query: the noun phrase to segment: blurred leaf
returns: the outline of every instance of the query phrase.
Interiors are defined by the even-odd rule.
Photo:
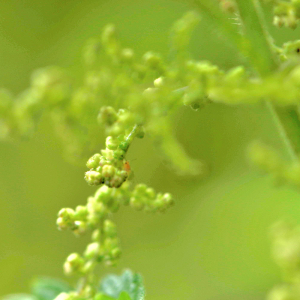
[[[31,293],[35,296],[40,300],[51,300],[55,299],[56,296],[63,292],[68,292],[72,290],[72,288],[66,283],[62,281],[55,279],[44,277],[46,278],[39,278],[33,281],[31,288]]]
[[[120,296],[119,299],[126,300],[143,300],[145,296],[145,292],[143,284],[141,275],[134,273],[130,270],[126,270],[121,276],[113,275],[109,275],[101,282],[100,289],[103,293],[116,299]],[[125,291],[127,293],[121,293]],[[131,297],[128,299],[128,295]]]
[[[131,300],[130,295],[129,297],[128,293],[124,292],[122,292],[119,297],[118,300]]]
[[[12,295],[8,295],[1,298],[1,300],[38,300],[36,296],[28,294],[10,294]]]
[[[102,294],[104,293],[100,293],[95,296],[95,300],[113,300],[116,299],[109,296]]]

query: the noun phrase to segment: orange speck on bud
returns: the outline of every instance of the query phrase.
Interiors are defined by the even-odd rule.
[[[125,161],[124,164],[124,170],[129,173],[131,170],[131,169],[130,165],[128,161]]]

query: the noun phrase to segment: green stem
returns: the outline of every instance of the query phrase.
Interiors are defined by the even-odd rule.
[[[285,145],[290,156],[293,160],[297,160],[298,158],[298,154],[296,153],[300,153],[300,150],[299,145],[294,145],[290,135],[288,133],[288,128],[286,128],[287,122],[283,122],[283,115],[277,112],[275,107],[268,101],[267,100],[266,104],[273,118],[274,122],[276,125],[280,136],[282,140]],[[296,137],[299,138],[299,137],[300,136]]]
[[[279,64],[273,49],[270,37],[265,28],[264,19],[260,5],[259,0],[236,0],[242,23],[245,36],[249,49],[249,59],[251,62],[254,69],[258,72],[260,76],[266,76],[271,74],[277,68]],[[287,149],[290,157],[294,160],[298,159],[298,155],[300,152],[300,121],[295,119],[296,112],[293,110],[282,108],[276,108],[270,101],[266,101],[266,104],[270,112],[277,127],[280,136]]]
[[[133,140],[140,130],[140,128],[141,126],[136,124],[133,128],[132,130],[126,138],[124,142],[122,144],[122,151],[123,149],[126,153],[127,152],[129,147]]]

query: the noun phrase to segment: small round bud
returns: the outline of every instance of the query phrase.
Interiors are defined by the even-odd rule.
[[[111,178],[115,173],[115,167],[110,165],[104,165],[102,169],[102,175],[106,178]]]
[[[87,171],[85,174],[85,179],[89,185],[99,185],[103,183],[103,181],[102,174],[98,172],[94,171]]]
[[[143,184],[139,184],[135,187],[135,191],[139,193],[145,193],[147,189],[147,185]]]
[[[128,177],[115,176],[111,179],[110,183],[111,187],[119,188],[123,183],[126,179]]]
[[[73,209],[69,208],[65,208],[61,209],[58,213],[58,216],[64,219],[74,219],[74,217],[75,213]]]
[[[127,62],[132,62],[134,58],[134,52],[133,50],[129,48],[124,48],[126,49],[122,49],[121,54],[122,61]]]
[[[104,242],[104,247],[107,252],[111,252],[111,250],[118,247],[119,242],[117,238],[113,238],[107,237]]]
[[[98,153],[94,155],[88,160],[88,161],[86,165],[87,167],[87,168],[91,169],[93,168],[97,168],[99,165],[101,155]]]
[[[96,263],[94,260],[88,260],[84,265],[82,268],[82,273],[85,274],[91,273],[95,267]]]
[[[103,150],[102,148],[101,152],[105,159],[108,160],[108,161],[113,159],[113,157],[114,151],[107,149]],[[103,161],[102,159],[101,161]],[[106,163],[108,163],[107,161]]]
[[[73,229],[73,233],[77,236],[79,236],[84,235],[87,231],[87,226],[86,222],[79,221],[75,221],[74,224],[75,228]]]
[[[88,211],[86,206],[79,206],[81,205],[77,206],[75,210],[75,214],[74,218],[77,220],[85,220],[88,214]]]
[[[125,152],[128,150],[129,144],[128,142],[124,141],[119,144],[119,148]]]
[[[165,82],[165,78],[164,77],[160,77],[154,80],[154,87],[159,88],[163,86],[164,86]]]
[[[174,201],[172,195],[169,193],[165,193],[163,196],[163,200],[167,207],[168,207],[174,204]]]
[[[72,227],[74,223],[75,217],[75,213],[73,209],[69,208],[64,208],[60,210],[58,214],[58,218],[56,223],[60,230],[64,230]]]
[[[103,202],[101,203],[107,204],[111,199],[111,190],[105,185],[104,185],[96,191],[95,196],[95,200],[98,202]]]
[[[111,257],[114,259],[118,259],[120,258],[122,253],[121,249],[117,247],[117,248],[112,249],[111,253]]]
[[[98,115],[98,119],[97,117],[99,123],[105,125],[111,126],[115,121],[116,123],[117,118],[117,114],[113,107],[107,106],[103,106],[105,107],[102,107]]]
[[[144,54],[143,59],[146,65],[151,68],[155,69],[159,67],[162,63],[162,60],[160,55],[151,51]]]
[[[144,204],[142,200],[136,197],[131,197],[130,200],[130,206],[136,209],[137,210],[142,210],[144,208]]]
[[[61,293],[57,296],[56,297],[54,300],[71,300],[72,298],[70,295],[70,294],[64,292],[62,293]]]
[[[105,220],[103,225],[103,229],[104,233],[107,237],[111,237],[112,238],[116,237],[117,233],[116,228],[115,222],[114,224],[111,220]]]
[[[101,231],[98,229],[97,229],[93,231],[92,236],[92,241],[96,241],[95,242],[100,240],[101,236]]]
[[[59,217],[56,222],[57,225],[60,230],[65,230],[69,228],[69,227],[63,219],[64,218]]]
[[[71,253],[67,258],[65,263],[64,264],[64,270],[67,275],[71,275],[80,271],[83,266],[84,262],[83,258],[77,253]]]
[[[115,140],[112,136],[108,136],[106,139],[106,147],[110,150],[116,150],[118,148],[118,144],[117,140]]]
[[[99,254],[100,248],[100,244],[97,242],[93,242],[95,243],[90,243],[87,247],[84,253],[85,258],[89,259],[93,259]]]
[[[114,151],[113,156],[114,158],[119,160],[124,159],[126,153],[125,151],[121,149],[118,149]]]
[[[153,188],[147,188],[145,192],[146,192],[146,196],[151,199],[154,199],[156,195],[156,194]]]

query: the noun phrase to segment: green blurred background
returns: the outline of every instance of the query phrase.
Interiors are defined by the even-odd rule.
[[[147,299],[158,300],[178,299],[205,300],[264,299],[267,292],[275,283],[280,282],[280,274],[270,255],[269,227],[277,220],[286,219],[300,223],[300,196],[295,190],[275,187],[270,180],[251,170],[245,157],[245,149],[252,140],[261,139],[276,146],[284,152],[271,118],[263,106],[249,107],[231,107],[220,105],[212,105],[197,113],[185,107],[175,118],[177,136],[191,156],[206,161],[211,169],[208,178],[177,177],[163,162],[147,139],[136,141],[130,150],[129,157],[137,182],[144,182],[163,192],[171,192],[175,197],[177,205],[164,215],[148,215],[123,208],[116,216],[124,254],[118,267],[114,269],[103,269],[101,273],[118,272],[128,267],[143,275],[147,291]],[[95,189],[87,185],[82,176],[87,168],[70,165],[62,158],[62,148],[53,133],[49,120],[45,116],[32,140],[8,144],[0,143],[0,229],[0,296],[10,293],[27,292],[30,280],[38,275],[44,275],[63,278],[62,263],[70,252],[83,250],[88,238],[77,239],[68,232],[58,232],[55,224],[57,211],[63,207],[72,207],[85,203],[87,198]],[[87,38],[99,35],[101,28],[108,22],[115,23],[120,29],[120,35],[125,46],[133,46],[139,55],[148,50],[161,51],[166,57],[168,53],[168,32],[173,22],[189,9],[188,5],[178,1],[158,0],[147,1],[101,0],[12,0],[0,2],[0,85],[9,89],[16,94],[28,86],[30,75],[34,69],[49,65],[57,65],[67,68],[74,77],[80,79],[82,71],[82,48]],[[239,64],[238,55],[206,23],[200,23],[193,37],[191,51],[195,59],[208,59],[226,69]],[[291,39],[297,39],[300,31],[271,29],[278,45]]]

